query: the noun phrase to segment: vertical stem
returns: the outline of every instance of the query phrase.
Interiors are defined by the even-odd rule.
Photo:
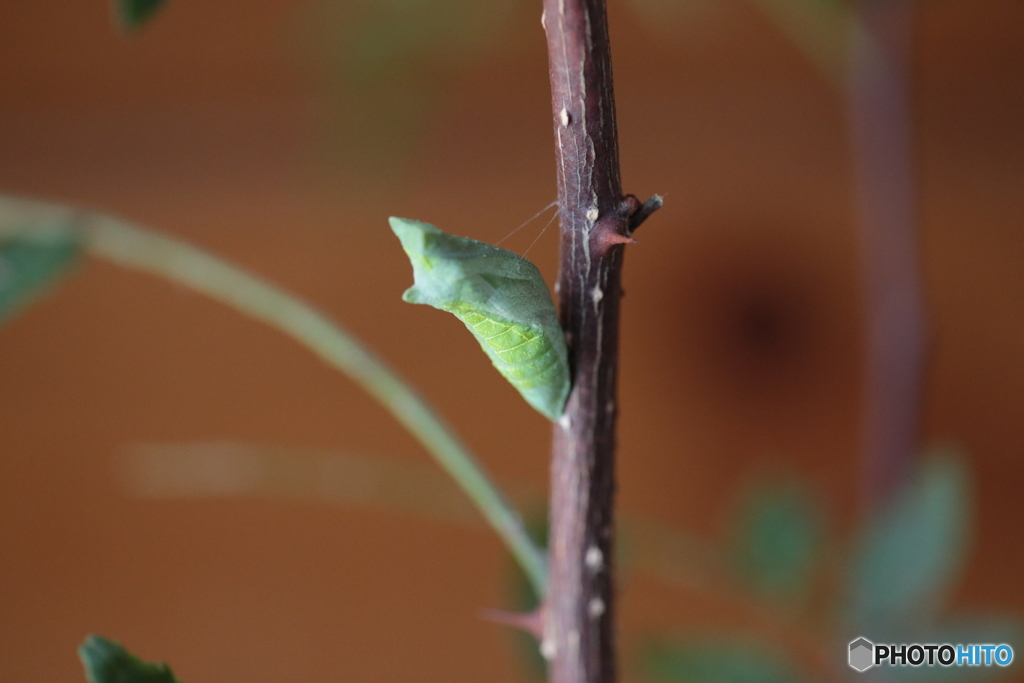
[[[564,415],[554,427],[553,444],[549,580],[546,598],[543,651],[550,661],[550,677],[554,683],[609,683],[615,679],[615,648],[612,562],[615,424],[620,285],[623,246],[641,214],[636,199],[621,192],[607,19],[604,0],[544,0],[543,23],[547,34],[558,179],[561,231],[561,264],[556,288],[575,381]],[[652,200],[645,208],[653,211],[661,202]]]
[[[918,443],[926,341],[926,327],[919,278],[910,80],[914,6],[913,0],[858,0],[856,7],[859,22],[855,22],[852,37],[851,62],[847,93],[857,187],[863,270],[863,292],[866,314],[864,473],[864,504],[869,507],[882,501],[906,479]]]

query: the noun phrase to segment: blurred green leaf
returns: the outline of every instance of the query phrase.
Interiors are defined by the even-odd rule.
[[[4,322],[35,299],[59,278],[76,259],[79,254],[79,247],[68,239],[43,242],[15,239],[0,241],[0,323]]]
[[[881,638],[884,632],[929,616],[941,604],[958,575],[966,556],[971,518],[968,476],[964,464],[950,452],[927,459],[914,479],[894,499],[891,504],[869,523],[851,560],[848,617],[852,625]]]
[[[642,670],[647,678],[668,683],[795,683],[802,680],[799,670],[783,657],[764,646],[737,641],[704,641],[673,645],[658,645],[650,648],[641,660]]]
[[[525,31],[534,29],[535,19],[526,22],[519,0],[493,0],[481,3],[474,0],[352,0],[348,2],[321,0],[310,5],[300,47],[321,72],[326,117],[325,138],[319,150],[325,161],[339,162],[359,169],[360,178],[372,173],[392,177],[414,159],[422,134],[428,130],[438,112],[437,107],[469,65],[477,66],[495,58],[506,58],[520,48]]]
[[[168,666],[163,663],[156,664],[145,662],[130,653],[118,643],[91,634],[79,648],[79,656],[84,666],[87,679],[90,683],[179,683]]]
[[[153,18],[165,3],[165,0],[114,0],[113,10],[119,24],[125,31],[134,31],[140,29]]]
[[[820,556],[823,512],[815,503],[803,482],[795,479],[761,481],[749,490],[740,503],[731,553],[739,574],[763,597],[786,601],[787,606],[797,607],[809,594],[814,570]]]

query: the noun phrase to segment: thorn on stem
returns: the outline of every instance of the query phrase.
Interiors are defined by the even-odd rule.
[[[542,607],[533,611],[524,613],[490,609],[483,609],[480,614],[481,618],[490,622],[519,629],[533,635],[539,640],[543,638],[543,620]]]
[[[617,232],[610,226],[606,223],[598,225],[595,236],[596,244],[602,249],[606,249],[619,244],[635,244],[636,240],[628,236]]]

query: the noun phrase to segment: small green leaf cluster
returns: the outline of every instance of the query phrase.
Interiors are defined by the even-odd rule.
[[[79,648],[79,656],[85,670],[86,679],[90,683],[181,683],[175,677],[169,666],[163,663],[148,663],[133,655],[120,644],[96,635],[90,635]]]
[[[732,530],[721,554],[728,573],[736,579],[735,588],[753,610],[798,635],[804,645],[823,647],[818,661],[843,672],[846,642],[863,635],[879,642],[1018,643],[1021,631],[1016,621],[1002,616],[946,614],[950,596],[968,555],[972,512],[969,477],[964,461],[951,452],[939,452],[924,458],[914,476],[879,510],[868,518],[846,542],[827,538],[826,514],[806,483],[795,477],[765,479],[745,492],[733,514]],[[821,671],[808,665],[806,647],[799,653],[778,645],[782,639],[762,628],[744,632],[709,633],[700,631],[676,638],[656,638],[644,648],[639,663],[645,679],[667,683],[788,683],[820,679]],[[885,669],[886,681],[969,682],[1001,673],[990,669],[905,667]],[[857,675],[874,681],[875,672]],[[815,624],[810,633],[799,625]]]

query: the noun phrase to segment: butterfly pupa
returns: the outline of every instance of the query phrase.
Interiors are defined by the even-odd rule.
[[[571,385],[565,340],[549,290],[536,266],[513,252],[479,241],[448,234],[432,225],[414,220],[393,217],[388,220],[413,265],[414,283],[402,296],[406,302],[428,305],[452,313],[462,321],[474,336],[499,372],[515,387],[527,402],[550,420],[557,420],[563,413]]]

